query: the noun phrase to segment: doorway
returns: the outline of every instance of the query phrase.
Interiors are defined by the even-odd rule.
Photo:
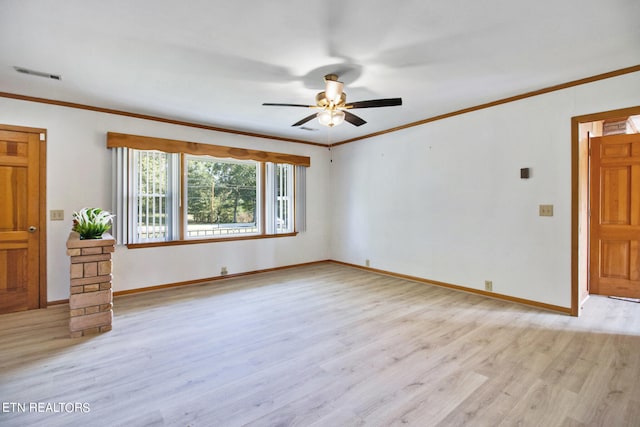
[[[47,307],[46,273],[46,191],[46,130],[6,125],[0,125],[0,314]]]
[[[637,133],[640,126],[640,106],[572,118],[572,157],[573,161],[572,222],[572,314],[578,316],[585,300],[593,293],[615,296],[631,296],[637,290],[627,290],[640,273],[636,269],[640,240],[631,237],[640,224],[640,213],[633,213],[639,203],[632,188],[640,178],[640,165],[636,165],[640,146],[633,142],[622,143],[628,133]],[[608,157],[603,164],[601,159]]]

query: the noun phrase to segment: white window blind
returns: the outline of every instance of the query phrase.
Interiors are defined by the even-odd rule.
[[[130,174],[129,155],[129,150],[125,147],[119,147],[112,150],[112,212],[115,216],[113,220],[112,234],[118,244],[124,245],[128,243],[128,226],[130,190],[129,178]]]
[[[296,205],[295,214],[296,215],[295,222],[296,232],[303,232],[307,230],[306,215],[306,172],[307,168],[298,164],[295,168],[295,201]]]

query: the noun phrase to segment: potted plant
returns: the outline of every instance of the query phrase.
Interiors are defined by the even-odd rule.
[[[84,208],[79,211],[73,213],[73,226],[72,230],[78,232],[80,236],[80,239],[101,239],[103,234],[111,228],[112,222],[114,216],[107,211],[97,208]]]

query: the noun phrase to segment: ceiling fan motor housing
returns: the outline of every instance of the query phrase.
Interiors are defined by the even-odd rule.
[[[316,96],[316,105],[321,108],[329,108],[332,103],[327,97],[325,91],[321,91]],[[340,96],[339,102],[332,105],[335,107],[343,107],[346,103],[346,93],[342,92]]]

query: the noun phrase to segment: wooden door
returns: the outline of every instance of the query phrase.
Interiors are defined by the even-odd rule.
[[[640,298],[640,134],[623,134],[591,138],[591,188],[590,208],[591,212],[590,229],[590,292],[597,294],[635,298]]]
[[[41,303],[40,286],[40,199],[40,147],[41,133],[36,130],[24,131],[16,127],[0,125],[0,313],[4,313],[39,308]]]

